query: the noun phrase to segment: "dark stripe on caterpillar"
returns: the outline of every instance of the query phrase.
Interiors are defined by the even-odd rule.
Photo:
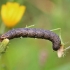
[[[0,41],[3,41],[1,40],[8,38],[6,39],[11,39],[21,37],[25,38],[23,37],[27,37],[34,38],[46,39],[51,41],[53,45],[53,50],[57,51],[58,50],[59,50],[61,45],[61,41],[58,35],[53,32],[49,30],[38,29],[34,28],[19,28],[11,30],[0,36]]]

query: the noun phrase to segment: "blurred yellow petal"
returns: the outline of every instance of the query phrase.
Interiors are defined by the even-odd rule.
[[[26,7],[24,6],[20,6],[19,8],[17,17],[15,19],[15,23],[19,22],[23,15],[25,11],[24,11]]]
[[[11,3],[13,2],[7,2],[6,5],[8,5],[8,6],[13,4]]]
[[[25,11],[26,6],[25,8],[25,6],[20,6],[18,3],[14,2],[15,3],[11,2],[9,2],[5,5],[2,5],[1,9],[1,13],[2,19],[5,25],[10,28],[15,26],[21,19]]]
[[[2,5],[1,13],[2,19],[2,20],[5,22],[3,23],[8,22],[7,17],[7,9],[6,5]],[[4,17],[4,18],[3,19],[3,17]]]

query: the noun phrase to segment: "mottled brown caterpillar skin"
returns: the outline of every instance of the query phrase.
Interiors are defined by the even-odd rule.
[[[53,45],[53,50],[58,51],[56,50],[60,49],[61,43],[59,36],[49,30],[38,29],[32,28],[19,28],[11,30],[4,34],[0,36],[0,40],[6,39],[4,38],[11,39],[21,37],[28,37],[35,38],[46,39],[51,41]]]

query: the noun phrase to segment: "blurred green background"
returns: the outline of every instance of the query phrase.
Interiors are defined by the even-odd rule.
[[[39,39],[26,38],[22,38],[22,39],[19,38],[17,39],[10,40],[10,42],[8,46],[9,47],[6,52],[2,55],[2,58],[0,58],[0,70],[70,70],[70,50],[69,50],[66,52],[64,57],[60,58],[58,58],[56,52],[53,51],[51,47],[52,46],[51,42],[45,40]],[[17,2],[22,5],[25,5],[26,7],[26,11],[23,17],[19,23],[20,24],[18,24],[13,28],[19,28],[28,26],[32,25],[36,25],[35,26],[31,28],[39,28],[46,29],[50,30],[58,28],[61,28],[62,40],[63,38],[64,43],[69,42],[70,42],[70,36],[69,38],[70,32],[70,0],[0,0],[0,6],[2,6],[2,4],[6,4],[6,2]],[[58,34],[59,34],[60,31],[58,30],[56,31],[54,32]],[[70,45],[70,43],[69,43],[64,46],[67,47]],[[0,22],[2,22],[1,18],[0,20],[1,20]]]

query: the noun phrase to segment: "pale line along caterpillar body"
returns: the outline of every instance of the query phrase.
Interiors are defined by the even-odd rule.
[[[34,28],[16,28],[18,29],[13,29],[0,36],[0,41],[1,41],[7,38],[7,39],[11,39],[21,37],[25,38],[26,37],[35,38],[46,39],[51,41],[53,45],[53,50],[56,51],[60,49],[61,45],[61,41],[58,35],[53,32],[49,30],[38,29]]]

